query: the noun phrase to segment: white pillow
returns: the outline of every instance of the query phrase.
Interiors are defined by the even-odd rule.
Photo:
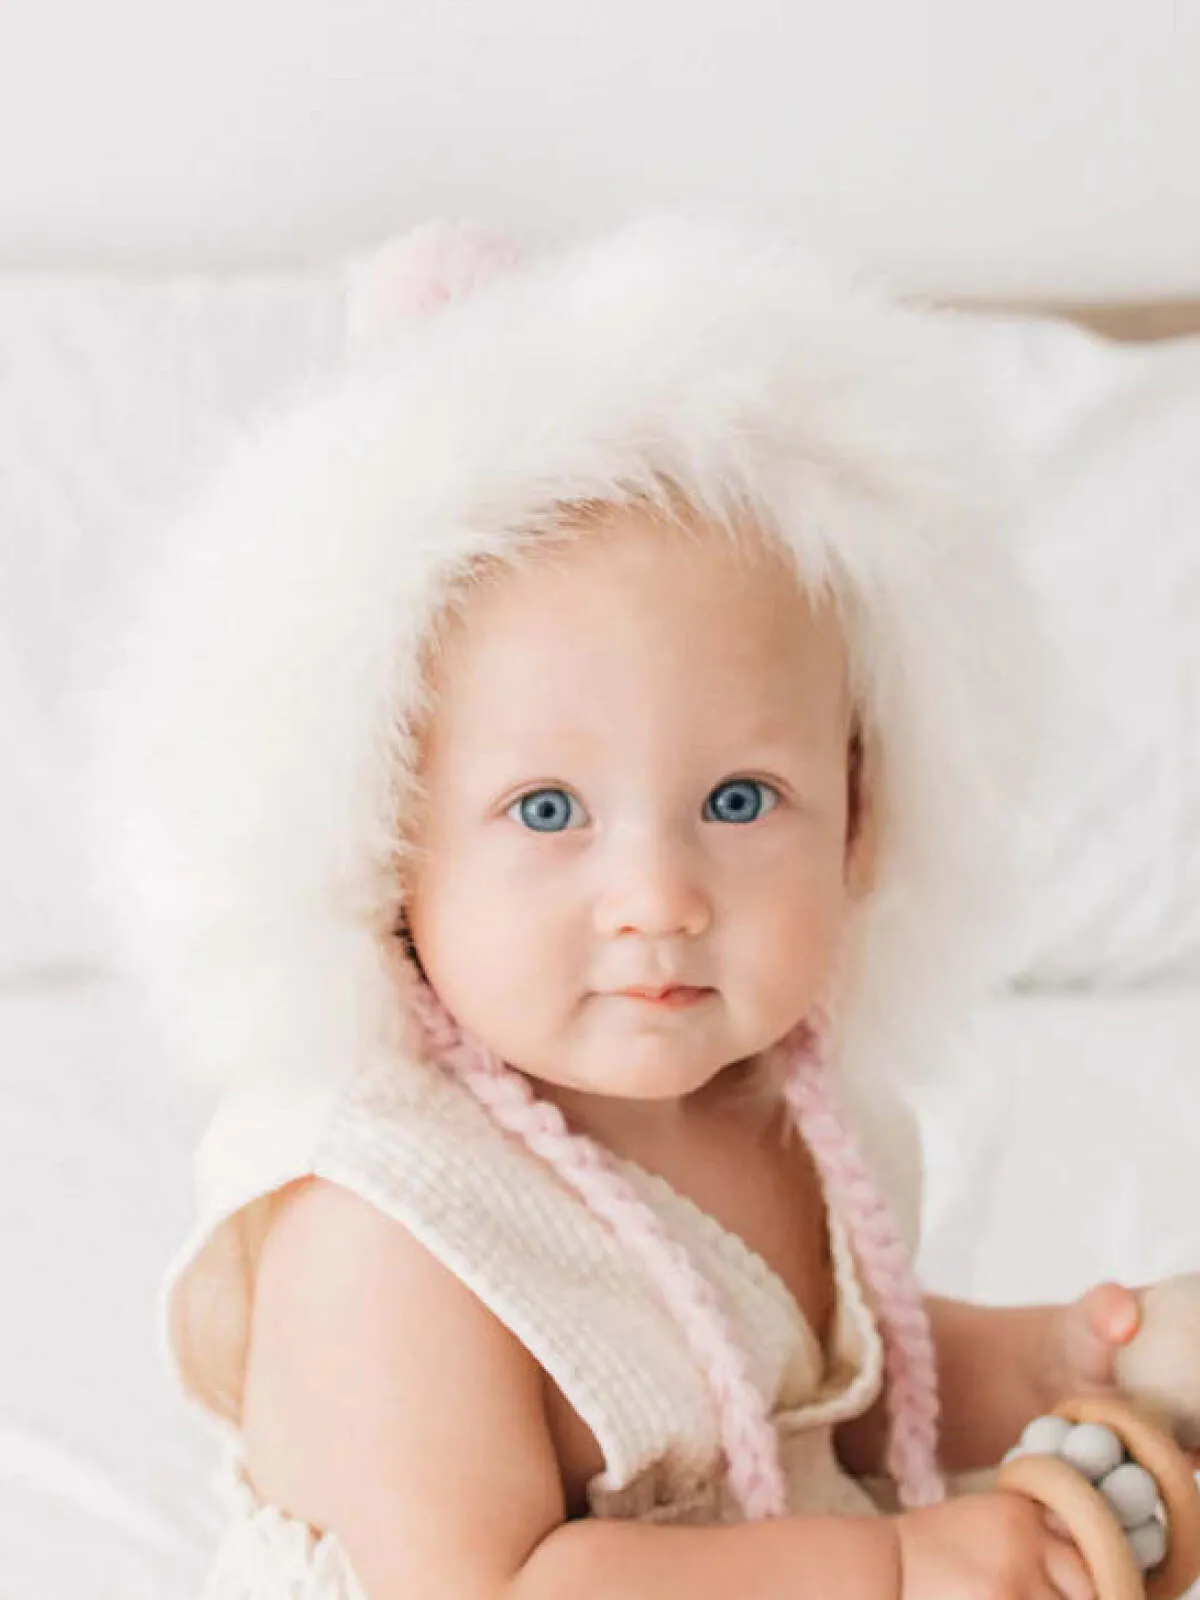
[[[1049,780],[1028,825],[1028,915],[1009,970],[1022,986],[1117,985],[1200,977],[1200,337],[1136,346],[1118,346],[1065,323],[977,319],[963,326],[984,380],[1034,466],[1034,513],[1018,534],[1066,669],[1052,689],[1056,734]]]
[[[8,979],[48,969],[95,965],[104,943],[91,908],[75,819],[80,805],[71,719],[72,690],[88,666],[79,643],[126,564],[168,528],[173,510],[237,428],[260,406],[336,357],[342,347],[342,292],[336,269],[237,279],[181,277],[151,283],[66,274],[0,276],[0,749],[0,975]]]

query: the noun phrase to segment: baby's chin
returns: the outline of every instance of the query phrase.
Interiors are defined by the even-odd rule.
[[[698,1093],[718,1078],[725,1069],[722,1062],[699,1065],[651,1062],[609,1067],[592,1072],[582,1068],[559,1086],[608,1098],[651,1103],[685,1099]]]
[[[720,1078],[730,1065],[752,1053],[708,1031],[704,1037],[688,1036],[686,1027],[675,1030],[651,1026],[644,1028],[615,1028],[605,1037],[592,1033],[585,1041],[559,1050],[548,1059],[543,1070],[532,1070],[531,1076],[575,1092],[634,1101],[657,1102],[682,1099],[699,1093]]]

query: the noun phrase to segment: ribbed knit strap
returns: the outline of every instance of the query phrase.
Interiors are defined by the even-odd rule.
[[[876,1302],[885,1356],[885,1383],[891,1428],[886,1466],[896,1483],[901,1505],[910,1508],[938,1503],[946,1497],[938,1466],[938,1388],[936,1356],[929,1316],[890,1208],[874,1183],[858,1143],[836,1106],[827,1068],[828,1022],[818,1011],[780,1045],[791,1061],[783,1090],[799,1132],[814,1157],[830,1202],[849,1231],[852,1248]]]

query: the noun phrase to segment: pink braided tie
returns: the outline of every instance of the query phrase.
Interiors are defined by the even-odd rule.
[[[836,1110],[827,1067],[829,1026],[824,1011],[817,1010],[787,1041],[794,1063],[783,1090],[796,1124],[817,1163],[831,1205],[846,1224],[858,1263],[874,1294],[884,1349],[885,1384],[891,1425],[886,1469],[896,1482],[901,1505],[910,1509],[942,1502],[946,1490],[938,1470],[938,1390],[936,1352],[927,1310],[893,1215],[871,1179],[860,1146]]]

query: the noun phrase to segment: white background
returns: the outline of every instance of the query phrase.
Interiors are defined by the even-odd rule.
[[[6,0],[0,8],[0,266],[278,264],[368,242],[434,213],[460,214],[511,229],[529,243],[653,204],[693,203],[806,230],[855,248],[920,289],[967,295],[1175,295],[1200,291],[1200,4],[1193,0],[841,0],[605,0],[203,0]]]

